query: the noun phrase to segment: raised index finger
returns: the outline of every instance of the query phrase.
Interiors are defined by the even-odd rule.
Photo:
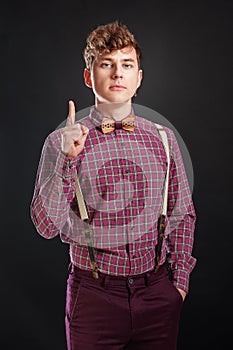
[[[67,117],[66,126],[69,126],[74,124],[75,122],[75,106],[73,101],[71,99],[69,102],[69,112]]]

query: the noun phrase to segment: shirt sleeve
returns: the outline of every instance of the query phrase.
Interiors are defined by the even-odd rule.
[[[196,260],[192,255],[196,217],[192,195],[186,174],[181,153],[177,141],[173,132],[169,129],[168,135],[170,146],[171,158],[168,195],[168,221],[169,233],[167,237],[167,243],[169,254],[169,260],[171,268],[173,272],[173,282],[175,286],[188,292],[189,286],[189,276],[196,264]]]
[[[75,196],[75,186],[74,173],[77,169],[79,164],[78,159],[68,158],[61,151],[61,134],[59,130],[57,130],[50,134],[45,141],[42,151],[37,173],[35,187],[30,209],[32,222],[33,222],[39,234],[48,239],[52,238],[61,233],[63,228],[67,221],[69,215],[70,205]]]

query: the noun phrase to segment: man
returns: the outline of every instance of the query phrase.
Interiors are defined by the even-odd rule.
[[[88,37],[84,55],[86,66],[84,73],[85,84],[93,91],[95,98],[95,106],[90,110],[90,114],[75,124],[75,107],[73,102],[69,100],[69,112],[65,127],[55,131],[47,137],[42,151],[31,209],[31,216],[37,230],[44,238],[52,238],[59,234],[63,241],[70,244],[70,262],[67,286],[66,311],[66,332],[68,349],[79,350],[142,350],[146,349],[176,350],[179,319],[183,301],[189,288],[189,276],[197,261],[192,255],[194,230],[196,216],[180,152],[174,134],[169,128],[165,128],[169,145],[169,161],[156,125],[141,116],[135,116],[132,106],[132,99],[142,82],[142,71],[140,67],[141,52],[138,43],[125,25],[115,22],[97,27]],[[161,254],[158,248],[158,223],[160,222],[163,203],[166,173],[169,169],[168,192],[165,237],[161,242]],[[81,200],[83,196],[87,216],[83,219]],[[172,281],[168,274],[167,260],[172,272]]]

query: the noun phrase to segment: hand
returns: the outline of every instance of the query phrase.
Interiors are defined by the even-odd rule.
[[[67,118],[66,126],[62,129],[61,128],[62,136],[62,151],[67,157],[71,157],[74,158],[83,150],[84,146],[89,130],[85,126],[80,124],[81,123],[75,123],[75,106],[73,101],[69,101],[69,112]]]
[[[187,293],[183,290],[179,288],[177,288],[177,289],[181,295],[183,300],[183,302],[185,298]]]

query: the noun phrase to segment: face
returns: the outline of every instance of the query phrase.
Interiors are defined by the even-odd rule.
[[[142,78],[142,71],[138,67],[136,52],[133,47],[127,47],[120,50],[115,50],[108,54],[99,54],[94,61],[91,70],[85,69],[84,72],[84,76],[85,82],[88,87],[92,88],[95,95],[97,104],[106,103],[126,103],[130,102],[138,87],[140,86]]]

